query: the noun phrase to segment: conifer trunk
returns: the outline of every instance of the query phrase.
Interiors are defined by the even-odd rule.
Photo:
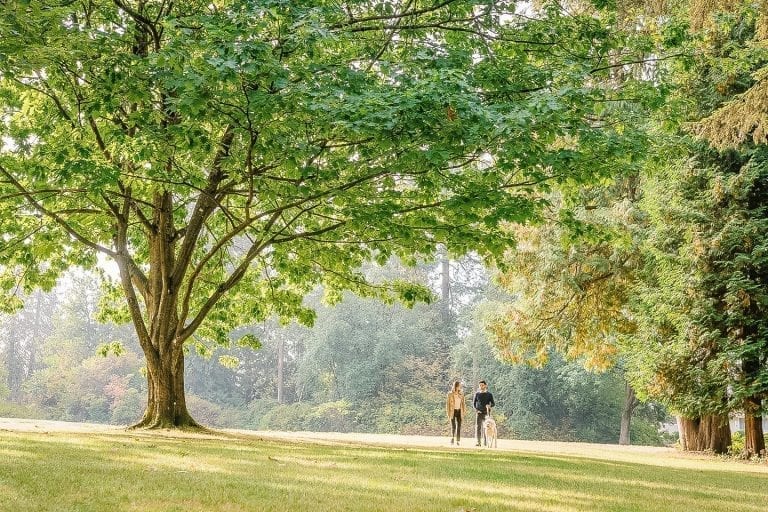
[[[450,261],[448,257],[447,251],[444,245],[440,245],[438,249],[439,254],[441,289],[441,296],[440,309],[442,318],[444,322],[450,321],[451,317],[450,303],[451,299],[450,272]]]
[[[10,332],[8,334],[8,341],[6,355],[7,385],[9,392],[9,401],[15,403],[20,402],[20,394],[23,364],[21,358],[21,350],[20,343],[14,326],[11,322]]]
[[[744,456],[748,458],[765,454],[765,442],[760,411],[762,403],[762,398],[756,394],[746,398],[743,405],[745,420],[745,437]],[[743,357],[742,363],[742,371],[747,381],[755,382],[760,379],[761,371],[763,368],[760,357],[755,353]],[[745,334],[755,336],[754,329],[750,328]],[[755,318],[759,315],[759,311],[754,311]]]
[[[761,398],[753,397],[747,401],[745,408],[745,438],[744,457],[749,458],[766,454],[766,448],[762,420],[762,416],[757,416],[755,412],[759,410],[761,403]]]
[[[284,350],[285,340],[281,335],[278,339],[277,370],[277,400],[279,404],[284,403]]]
[[[681,446],[684,451],[712,451],[713,453],[722,454],[727,453],[729,447],[731,443],[731,433],[727,415],[710,415],[697,418],[678,417],[678,424],[680,431],[680,442]]]

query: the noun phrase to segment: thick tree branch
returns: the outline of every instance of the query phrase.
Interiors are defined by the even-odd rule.
[[[155,49],[155,50],[159,50],[160,44],[160,34],[157,29],[156,22],[148,18],[141,12],[134,9],[124,0],[113,0],[114,4],[128,15],[139,25],[143,26],[149,32],[152,37]]]
[[[273,243],[276,244],[288,242],[299,239],[303,239],[311,237],[315,237],[338,229],[347,224],[347,221],[341,221],[334,224],[315,230],[298,233],[293,233],[293,234],[281,237],[275,237]],[[292,219],[292,222],[296,219]]]
[[[199,195],[188,223],[184,231],[183,242],[176,259],[175,267],[171,275],[171,281],[174,287],[178,287],[182,281],[187,271],[195,248],[205,221],[217,206],[216,193],[225,177],[222,167],[223,161],[229,154],[234,135],[234,129],[233,125],[228,125],[223,133],[217,152],[214,157],[206,188]]]
[[[116,231],[114,241],[116,252],[113,257],[119,268],[122,288],[126,298],[126,302],[141,346],[149,363],[157,365],[159,361],[159,354],[158,347],[153,345],[153,341],[149,334],[136,293],[136,287],[138,287],[146,305],[148,301],[148,284],[146,276],[137,268],[128,251],[128,217],[130,210],[130,200],[126,195],[121,209],[116,217]]]
[[[198,328],[219,300],[244,277],[253,260],[259,255],[264,248],[272,244],[274,236],[258,244],[254,244],[238,266],[234,270],[226,281],[218,286],[214,293],[209,297],[200,309],[193,320],[181,329],[176,339],[181,342],[189,338]]]
[[[132,201],[130,188],[125,188],[120,182],[119,185],[123,193],[119,195],[123,200],[123,205],[122,209],[113,201],[109,199],[105,193],[101,193],[102,198],[111,212],[115,222],[115,233],[113,238],[113,242],[118,253],[122,250],[124,262],[130,273],[132,281],[146,301],[147,295],[148,280],[143,272],[129,255],[127,249],[127,242],[120,241],[127,238],[127,231],[129,223],[130,207]]]
[[[131,189],[124,186],[122,182],[119,182],[119,187],[122,195],[129,200],[131,209],[134,211],[137,217],[148,233],[152,233],[156,231],[156,227],[144,213],[140,206],[142,202],[137,200],[132,196]],[[152,206],[148,202],[146,206]]]
[[[101,151],[108,162],[112,162],[112,157],[101,135],[97,125],[93,117],[89,115],[88,121],[96,140],[98,146]]]
[[[146,326],[134,286],[133,272],[131,268],[130,258],[127,253],[124,243],[119,243],[120,248],[118,253],[114,258],[120,271],[121,283],[126,299],[126,303],[140,343],[147,358],[153,357],[155,365],[159,363],[159,353],[153,344]]]

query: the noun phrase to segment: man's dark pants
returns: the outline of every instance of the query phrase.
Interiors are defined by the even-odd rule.
[[[486,413],[477,412],[476,425],[476,431],[477,443],[480,444],[482,439],[484,439],[483,424],[486,417]]]

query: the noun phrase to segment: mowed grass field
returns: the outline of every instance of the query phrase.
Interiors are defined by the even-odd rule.
[[[768,508],[768,466],[679,453],[671,449],[564,443],[542,443],[502,440],[499,450],[449,446],[446,439],[397,436],[372,436],[270,433],[230,431],[210,435],[132,432],[105,426],[0,420],[0,510],[4,512],[49,511],[396,511],[702,511],[736,511],[765,512]]]

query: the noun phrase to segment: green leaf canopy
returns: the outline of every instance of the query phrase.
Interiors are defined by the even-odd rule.
[[[168,360],[164,374],[179,374],[182,343],[195,333],[224,342],[233,326],[274,316],[311,323],[314,315],[302,305],[303,296],[316,285],[414,301],[424,294],[413,286],[366,282],[357,270],[365,260],[431,255],[439,242],[456,254],[474,250],[487,257],[498,257],[511,242],[504,223],[531,221],[543,203],[535,192],[554,183],[577,183],[613,173],[612,160],[627,150],[620,110],[604,106],[640,89],[630,80],[617,87],[604,85],[611,71],[636,60],[609,10],[570,15],[553,3],[535,11],[515,2],[416,1],[384,2],[304,2],[233,0],[174,2],[166,0],[86,0],[70,2],[3,2],[0,20],[0,103],[4,146],[0,154],[0,261],[4,291],[48,285],[69,265],[95,265],[99,253],[115,261],[120,269],[119,287],[151,367]]]

